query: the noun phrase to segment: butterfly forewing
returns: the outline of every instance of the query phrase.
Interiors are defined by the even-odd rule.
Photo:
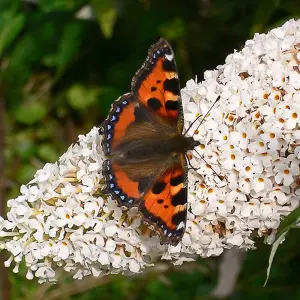
[[[176,126],[180,124],[179,130],[181,133],[182,127],[182,115],[183,117],[180,95],[180,89],[177,69],[173,52],[169,44],[165,40],[161,39],[157,43],[150,48],[147,59],[142,67],[136,74],[132,82],[132,92],[139,100],[142,103],[156,114],[165,119],[165,121],[176,124]]]
[[[113,103],[111,110],[107,118],[101,126],[103,130],[104,136],[102,143],[102,147],[105,155],[110,156],[116,149],[118,145],[122,139],[125,135],[128,128],[135,120],[134,113],[135,107],[135,103],[134,98],[132,94],[129,93],[122,96]]]

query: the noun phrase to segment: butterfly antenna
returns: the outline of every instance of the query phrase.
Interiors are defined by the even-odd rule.
[[[201,126],[205,119],[208,115],[216,103],[219,101],[220,97],[219,95],[218,97],[210,108],[206,113],[198,126],[197,129]],[[184,135],[186,135],[186,134],[191,128],[194,124],[201,116],[200,114],[190,125],[186,131],[185,131]],[[194,137],[195,132],[193,135]]]
[[[206,164],[221,181],[223,181],[224,177],[218,174],[212,167],[199,152],[195,149],[194,150]]]

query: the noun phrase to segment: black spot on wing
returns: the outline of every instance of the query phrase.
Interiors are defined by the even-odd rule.
[[[176,186],[184,182],[184,177],[182,173],[181,175],[171,178],[170,182],[171,184],[171,186]]]
[[[166,79],[164,82],[164,89],[171,92],[176,95],[180,95],[179,84],[179,82],[177,78],[174,78],[170,79]]]
[[[157,88],[153,86],[151,88],[151,92],[153,92],[157,90]]]
[[[176,101],[168,100],[167,102],[166,100],[165,106],[166,110],[177,110],[179,109],[179,105],[178,101]]]
[[[160,101],[156,98],[150,98],[147,100],[147,104],[151,109],[156,110],[160,109],[160,108],[162,105]]]
[[[162,199],[158,199],[157,202],[159,204],[161,204],[165,201]]]
[[[182,222],[185,222],[186,218],[186,211],[181,211],[177,213],[172,217],[172,223],[176,225],[178,225]]]
[[[184,188],[180,190],[177,194],[172,196],[171,202],[173,206],[182,205],[186,204],[187,200],[187,192],[186,188]]]
[[[155,184],[152,189],[152,193],[155,194],[160,194],[165,188],[166,187],[166,183],[164,182],[159,182],[155,183]]]
[[[167,59],[166,58],[163,62],[163,70],[169,72],[177,72],[174,62],[174,60],[171,60],[171,61]]]

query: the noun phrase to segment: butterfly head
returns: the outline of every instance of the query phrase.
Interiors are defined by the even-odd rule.
[[[185,145],[184,152],[186,152],[190,150],[194,150],[193,149],[201,144],[200,141],[195,140],[193,137],[187,137],[183,138],[185,139]]]

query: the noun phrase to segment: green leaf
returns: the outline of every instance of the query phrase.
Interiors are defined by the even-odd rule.
[[[42,11],[46,12],[61,11],[70,11],[75,9],[78,8],[85,3],[85,0],[50,0],[52,1],[46,0],[39,0],[38,4]]]
[[[44,118],[47,113],[47,106],[41,103],[37,102],[28,102],[30,103],[25,103],[15,111],[15,116],[18,122],[29,125],[33,124],[40,121]]]
[[[20,14],[15,15],[11,12],[5,12],[0,15],[0,58],[1,58],[4,52],[14,40],[23,28],[25,23],[25,19],[24,15]]]
[[[100,95],[101,89],[98,87],[89,88],[79,84],[74,84],[76,85],[71,86],[67,92],[67,98],[70,105],[75,109],[81,110],[86,108],[92,104],[96,102],[98,96]]]
[[[95,0],[92,0],[91,2],[94,9],[96,13],[99,24],[100,27],[103,34],[107,39],[111,38],[113,34],[113,30],[117,17],[117,12],[113,0],[103,0],[99,1]]]
[[[299,222],[300,214],[300,207],[298,207],[292,211],[289,215],[284,218],[279,227],[277,232],[275,241],[272,246],[271,251],[269,258],[266,279],[264,285],[265,287],[267,283],[269,278],[272,264],[277,250],[279,246],[285,239],[285,238],[290,230],[295,227],[295,225]]]
[[[281,233],[283,233],[290,230],[291,229],[299,222],[300,214],[300,206],[295,209],[287,216],[284,218],[279,227],[277,233],[277,238],[283,234]]]
[[[15,88],[18,87],[23,88],[23,86],[28,79],[35,71],[35,66],[41,66],[44,57],[51,55],[56,54],[57,50],[57,44],[59,43],[62,33],[62,29],[68,22],[66,18],[53,19],[53,16],[49,16],[44,14],[34,14],[30,20],[26,29],[12,50],[6,74],[6,81]]]
[[[270,256],[269,256],[267,272],[266,281],[265,279],[264,287],[265,287],[268,281],[270,274],[272,264],[277,250],[280,244],[284,241],[286,236],[288,232],[283,232],[275,241],[272,245],[271,250]]]
[[[15,12],[19,9],[20,5],[20,0],[1,0],[0,3],[0,13],[5,12]]]
[[[80,46],[82,38],[83,30],[83,28],[79,22],[74,22],[67,24],[66,27],[65,26],[60,42],[56,56],[56,64],[58,69],[58,73],[62,73],[66,67],[67,65],[72,59],[77,52]]]

